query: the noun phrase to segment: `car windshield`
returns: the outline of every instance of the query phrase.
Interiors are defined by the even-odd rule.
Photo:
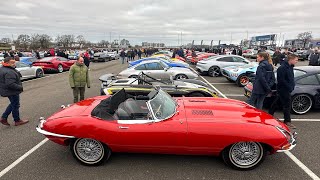
[[[159,91],[155,97],[152,100],[148,101],[149,108],[150,108],[153,115],[157,120],[161,120],[170,118],[171,117],[175,114],[176,110],[176,102],[172,99],[170,95],[169,95],[165,92],[161,90],[159,90]]]
[[[306,74],[306,72],[299,70],[295,69],[294,72],[294,78],[296,78],[302,76]]]
[[[160,63],[164,68],[169,69],[170,67],[165,63],[161,61],[160,62]]]

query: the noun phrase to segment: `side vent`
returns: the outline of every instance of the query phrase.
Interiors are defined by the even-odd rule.
[[[209,115],[213,116],[213,112],[210,110],[192,110],[192,114],[195,115]]]

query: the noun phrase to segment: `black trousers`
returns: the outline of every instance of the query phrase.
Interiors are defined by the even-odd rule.
[[[277,96],[272,104],[270,109],[269,110],[269,114],[274,115],[274,114],[277,109],[280,100],[282,106],[284,117],[284,122],[291,122],[290,109],[291,111],[291,94],[289,92],[279,91],[278,92]]]

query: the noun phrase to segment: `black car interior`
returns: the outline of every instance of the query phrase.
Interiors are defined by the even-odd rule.
[[[95,107],[92,112],[91,115],[98,118],[106,120],[144,120],[148,119],[148,115],[149,111],[147,107],[146,102],[151,99],[157,94],[156,90],[152,91],[146,96],[142,95],[134,96],[127,93],[126,93],[124,89],[122,89],[110,97],[101,101],[100,104]]]

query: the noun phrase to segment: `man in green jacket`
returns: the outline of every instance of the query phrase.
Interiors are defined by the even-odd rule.
[[[74,103],[78,102],[79,100],[79,93],[80,95],[80,101],[84,100],[85,87],[88,86],[86,87],[90,88],[90,82],[89,78],[88,69],[86,65],[85,67],[84,60],[82,57],[79,57],[79,58],[75,64],[71,66],[69,73],[69,79],[70,85],[73,90],[74,99]]]

